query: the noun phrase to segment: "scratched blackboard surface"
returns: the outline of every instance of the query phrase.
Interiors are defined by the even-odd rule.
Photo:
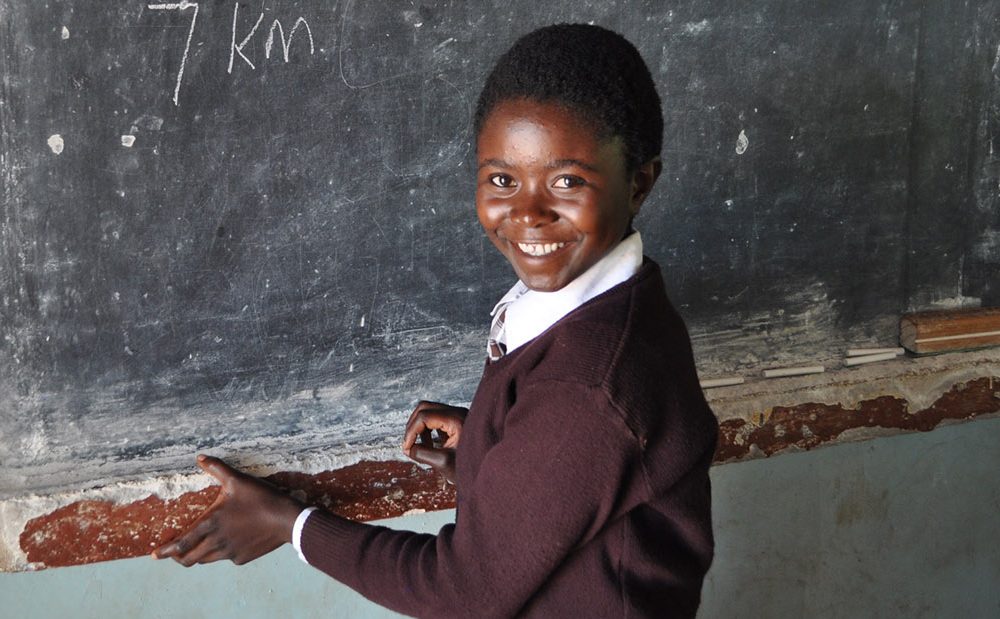
[[[666,127],[663,177],[638,222],[648,253],[663,266],[669,291],[690,326],[703,376],[834,358],[850,343],[893,344],[899,313],[910,309],[1000,303],[1000,155],[993,154],[1000,113],[999,2],[842,1],[514,2],[453,1],[57,2],[0,1],[0,463],[0,497],[187,468],[196,449],[266,460],[280,454],[346,454],[395,445],[406,417],[417,398],[468,402],[481,369],[487,311],[512,282],[511,271],[481,235],[474,217],[472,107],[490,63],[518,36],[539,25],[589,20],[623,32],[639,47],[662,89]]]

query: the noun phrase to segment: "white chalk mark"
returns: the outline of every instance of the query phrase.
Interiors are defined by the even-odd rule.
[[[148,9],[155,10],[176,10],[183,11],[189,8],[194,8],[193,14],[177,78],[173,100],[177,107],[179,104],[179,92],[181,85],[184,71],[196,23],[199,8],[198,3],[184,0],[177,3],[155,4],[146,5]]]
[[[873,355],[878,354],[893,353],[897,355],[901,355],[905,354],[905,349],[901,347],[884,347],[882,348],[866,348],[848,349],[847,354],[848,357]]]
[[[286,41],[284,34],[283,28],[280,21],[275,19],[270,29],[268,37],[265,43],[265,58],[269,60],[274,41],[275,28],[277,28],[280,37],[284,60],[285,64],[289,62],[289,53],[291,44],[296,31],[300,25],[304,25],[307,34],[309,38],[310,48],[310,54],[314,56],[315,50],[313,38],[310,26],[304,18],[300,16],[296,21],[291,30]]]
[[[134,145],[136,138],[134,135],[121,135],[121,142],[122,146],[131,148]]]
[[[699,22],[691,22],[684,24],[683,28],[685,33],[691,35],[699,35],[711,31],[711,21],[704,19]]]
[[[60,134],[54,134],[48,138],[47,143],[49,147],[54,154],[58,155],[62,153],[64,149],[64,140]]]
[[[845,366],[851,366],[895,359],[898,355],[894,352],[886,352],[888,353],[875,354],[860,356],[849,357],[845,359]]]
[[[763,374],[765,378],[770,378],[794,376],[822,373],[826,371],[824,366],[805,366],[801,367],[777,368],[764,370]]]
[[[741,129],[736,142],[735,152],[739,155],[744,154],[747,150],[749,146],[749,141],[745,131]]]
[[[236,44],[236,29],[239,3],[234,3],[234,8],[232,28],[231,53],[227,72],[231,74],[233,67],[235,56],[238,53],[243,60],[254,70],[255,66],[251,61],[243,52],[243,48],[247,45],[257,30],[264,17],[264,13],[262,11],[253,27],[239,45]]]
[[[70,36],[70,32],[66,26],[63,26],[61,32],[61,37],[63,40],[67,40]]]
[[[699,385],[704,389],[713,388],[743,384],[745,381],[744,377],[740,376],[733,377],[729,377],[701,380]]]

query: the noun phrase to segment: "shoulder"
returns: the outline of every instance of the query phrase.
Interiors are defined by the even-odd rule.
[[[673,330],[683,329],[683,324],[669,306],[658,265],[648,259],[635,276],[590,300],[560,320],[543,337],[545,367],[538,368],[553,378],[598,385],[606,379],[605,374],[631,359],[640,359]]]
[[[634,277],[589,301],[562,319],[544,336],[545,342],[531,377],[535,380],[568,382],[601,391],[633,429],[640,430],[648,423],[643,417],[662,413],[666,407],[673,408],[677,399],[697,381],[686,328],[667,298],[660,270],[656,263],[648,259]]]

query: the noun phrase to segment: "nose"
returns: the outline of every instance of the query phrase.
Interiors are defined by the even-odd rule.
[[[529,190],[525,186],[517,195],[510,211],[509,218],[512,222],[525,227],[540,227],[553,222],[558,218],[558,214],[553,210],[550,202],[544,191],[536,189]]]

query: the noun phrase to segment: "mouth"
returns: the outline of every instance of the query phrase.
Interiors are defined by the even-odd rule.
[[[530,243],[518,242],[514,244],[524,253],[534,257],[542,257],[553,253],[566,246],[568,243],[564,242],[542,243]]]

